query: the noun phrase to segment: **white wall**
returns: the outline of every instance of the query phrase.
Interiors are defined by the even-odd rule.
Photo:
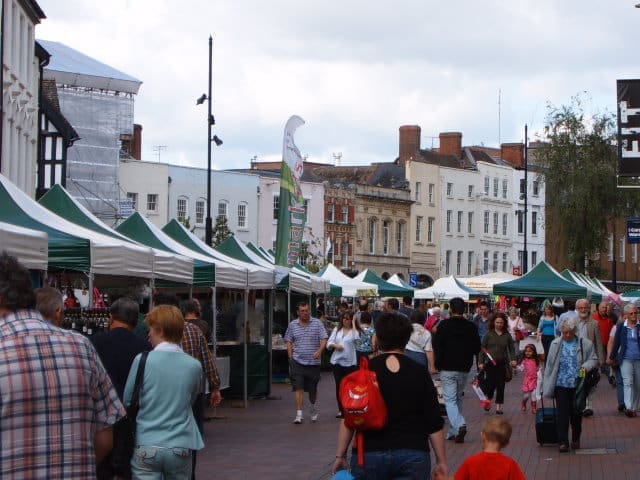
[[[168,202],[170,185],[168,181],[169,175],[169,165],[163,163],[149,162],[134,160],[121,160],[119,169],[120,199],[126,199],[128,192],[137,193],[137,211],[148,219],[155,225],[160,228],[164,227],[169,220],[168,211]],[[155,212],[147,209],[147,201],[148,195],[158,195],[158,202]]]

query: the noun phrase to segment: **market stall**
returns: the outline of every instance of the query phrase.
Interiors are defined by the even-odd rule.
[[[366,269],[357,275],[354,280],[377,285],[378,289],[378,295],[390,297],[414,297],[414,289],[402,287],[386,281],[377,275],[371,269]]]
[[[387,282],[399,286],[415,291],[416,289],[406,282],[396,273],[387,279]]]
[[[3,251],[17,258],[20,263],[30,270],[35,270],[46,271],[48,264],[48,237],[46,232],[37,231],[2,222],[0,222],[0,252]]]
[[[414,299],[431,299],[439,301],[451,300],[453,298],[457,297],[461,298],[467,302],[474,300],[485,295],[484,293],[466,286],[454,276],[438,278],[431,287],[414,291]]]
[[[504,272],[493,272],[472,277],[458,278],[461,283],[468,287],[488,294],[492,293],[494,285],[505,282],[517,279],[517,276]]]
[[[588,292],[587,288],[566,279],[546,262],[542,261],[523,276],[511,281],[494,285],[493,290],[493,295],[519,296],[542,297],[557,297],[577,299],[580,298],[587,298]]]
[[[321,278],[327,280],[332,284],[342,288],[342,296],[347,297],[374,297],[379,295],[377,285],[372,283],[360,281],[347,276],[343,273],[331,263],[329,263],[315,275]]]

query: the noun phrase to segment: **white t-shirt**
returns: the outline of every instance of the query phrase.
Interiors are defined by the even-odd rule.
[[[422,326],[416,323],[412,323],[413,331],[410,338],[408,343],[405,348],[411,351],[424,353],[433,351],[432,346],[432,338],[431,333]]]

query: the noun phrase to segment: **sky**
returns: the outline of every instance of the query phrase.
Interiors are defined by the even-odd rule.
[[[214,169],[249,168],[252,157],[260,161],[280,161],[284,126],[291,115],[299,115],[307,122],[296,131],[295,143],[307,160],[329,164],[356,165],[393,161],[398,155],[398,128],[403,125],[420,125],[422,148],[438,147],[439,132],[458,131],[463,133],[463,145],[494,145],[524,141],[524,124],[529,126],[529,141],[541,134],[549,106],[568,105],[574,95],[582,95],[587,113],[616,112],[616,79],[640,78],[640,8],[633,8],[638,0],[400,0],[388,1],[328,0],[310,2],[271,0],[37,0],[47,17],[36,28],[36,38],[60,42],[144,82],[135,100],[135,122],[143,126],[143,160],[199,167],[207,166],[207,104],[196,106],[196,99],[208,89],[208,38],[213,36],[213,132],[225,143],[211,148]]]

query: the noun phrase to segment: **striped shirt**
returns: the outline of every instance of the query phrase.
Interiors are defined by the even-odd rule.
[[[298,318],[290,323],[285,334],[284,340],[289,343],[293,344],[293,360],[304,365],[320,365],[321,359],[313,359],[314,352],[318,350],[323,339],[328,339],[327,331],[321,321],[312,317],[307,325],[302,325]]]
[[[94,444],[95,433],[112,425],[126,413],[113,385],[96,352],[89,340],[75,333],[58,328],[44,321],[39,313],[33,310],[20,310],[0,318],[0,477],[4,479],[36,478],[41,479],[85,479],[96,478]]]
[[[187,321],[184,325],[184,331],[181,344],[183,351],[198,360],[201,364],[204,374],[204,378],[208,379],[210,390],[218,390],[220,386],[220,381],[217,369],[207,342],[200,328],[194,324]],[[204,384],[202,390],[204,393]]]

